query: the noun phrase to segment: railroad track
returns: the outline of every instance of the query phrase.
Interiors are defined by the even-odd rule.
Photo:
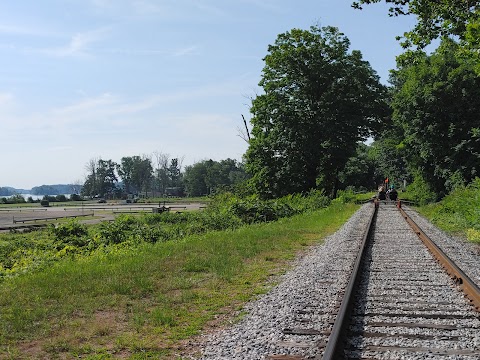
[[[349,310],[352,315],[342,324],[334,324],[341,328],[337,345],[327,346],[323,355],[324,359],[344,358],[349,359],[414,359],[435,358],[476,359],[480,358],[480,325],[479,308],[480,294],[477,289],[463,289],[470,293],[461,292],[459,287],[470,281],[465,274],[449,276],[436,259],[419,238],[421,231],[417,228],[414,232],[407,222],[393,221],[395,217],[407,216],[393,206],[381,204],[374,225],[374,230],[364,256],[352,305]]]
[[[337,246],[331,253],[321,255],[330,259],[323,264],[312,267],[311,261],[321,261],[316,258],[308,259],[286,281],[258,302],[250,318],[218,337],[207,347],[201,359],[258,359],[281,360],[314,359],[480,359],[480,293],[475,294],[475,284],[464,274],[447,273],[418,237],[419,229],[413,231],[395,204],[381,202],[375,215],[373,205],[363,205],[362,214],[351,229],[334,240]],[[356,272],[358,276],[351,279],[350,274]],[[467,297],[462,288],[471,293]],[[329,252],[328,245],[322,252]],[[358,255],[361,248],[364,256]],[[367,230],[369,223],[373,228]]]

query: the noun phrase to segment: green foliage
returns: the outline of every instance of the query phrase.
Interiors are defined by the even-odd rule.
[[[352,190],[342,190],[344,191],[339,191],[337,198],[333,201],[339,202],[344,204],[351,203],[355,201],[356,201],[357,197]]]
[[[87,235],[87,230],[86,226],[81,224],[76,219],[72,219],[67,222],[60,224],[57,226],[51,226],[51,230],[56,239],[61,241],[67,238],[72,237],[78,237]]]
[[[67,200],[66,196],[62,194],[58,195],[56,195],[55,200],[58,202],[66,202]]]
[[[42,205],[40,206],[48,207],[49,205],[49,201],[45,199],[43,199],[44,200],[41,200],[40,204]]]
[[[383,183],[384,179],[388,178],[391,185],[393,185],[398,189],[403,186],[403,181],[406,180],[409,184],[412,180],[406,158],[407,152],[405,147],[403,129],[399,124],[389,122],[388,125],[375,140],[371,145],[369,154],[375,165],[375,180],[376,185]]]
[[[158,243],[181,239],[191,235],[198,235],[213,231],[230,230],[237,229],[246,224],[272,221],[302,213],[323,208],[329,205],[329,200],[321,191],[312,191],[308,196],[292,195],[274,200],[264,201],[255,196],[247,198],[240,198],[230,193],[222,193],[213,198],[211,206],[204,211],[176,213],[170,212],[159,214],[145,214],[138,216],[127,214],[120,215],[113,222],[103,222],[97,226],[87,227],[74,220],[56,226],[51,226],[47,232],[41,232],[42,240],[38,242],[32,237],[26,234],[27,240],[8,242],[0,251],[0,277],[11,276],[41,268],[66,257],[81,258],[96,253],[114,253],[136,248],[146,243]]]
[[[73,201],[81,201],[82,199],[80,195],[76,194],[71,194],[70,196],[70,200]]]
[[[420,210],[429,217],[437,225],[447,231],[465,234],[468,239],[475,242],[480,242],[480,178],[476,178],[472,183],[465,187],[458,187],[451,193],[444,198],[438,203],[430,205]]]
[[[410,14],[416,16],[417,23],[413,30],[405,33],[402,45],[406,47],[414,45],[418,47],[424,47],[429,44],[434,39],[456,36],[463,40],[469,40],[469,35],[472,36],[471,24],[477,24],[480,16],[480,1],[476,0],[467,1],[463,0],[450,0],[446,1],[430,0],[360,0],[353,3],[353,7],[361,9],[363,4],[367,4],[383,2],[390,4],[389,12],[391,16],[406,15]]]
[[[87,227],[81,224],[75,219],[72,219],[67,222],[60,224],[56,226],[52,225],[49,230],[51,231],[58,248],[62,249],[66,246],[70,246],[81,247],[87,245],[89,242]]]
[[[468,183],[480,174],[480,160],[479,153],[480,135],[478,129],[480,129],[480,78],[476,73],[472,63],[458,55],[459,45],[447,38],[432,55],[428,56],[418,51],[415,56],[400,65],[400,69],[393,73],[393,81],[396,87],[393,97],[394,121],[403,128],[404,136],[405,153],[410,169],[420,171],[421,175],[438,196],[443,196],[450,190],[463,183]]]
[[[340,189],[354,189],[358,191],[365,191],[372,190],[377,188],[377,184],[383,180],[383,173],[379,176],[377,167],[378,163],[376,156],[373,156],[374,152],[372,151],[372,147],[368,146],[363,143],[359,143],[357,146],[356,154],[350,158],[348,160],[343,170],[339,173]]]
[[[243,222],[249,224],[257,222],[265,222],[277,220],[280,217],[292,216],[295,212],[293,208],[287,204],[273,201],[262,201],[255,197],[253,198],[239,201],[233,204],[231,210],[234,215],[239,217]]]
[[[20,194],[16,194],[10,197],[10,201],[13,203],[24,203],[26,202],[25,198],[21,195]]]
[[[56,201],[56,196],[50,195],[44,195],[42,200],[44,200],[50,202],[56,202],[57,200]]]
[[[130,157],[122,157],[120,165],[117,165],[117,171],[124,184],[125,191],[127,194],[132,193],[137,193],[141,191],[146,191],[150,190],[150,187],[153,176],[153,169],[150,158],[145,156],[142,157],[138,156],[134,156]]]
[[[425,205],[433,202],[437,200],[437,196],[427,181],[419,174],[414,176],[414,180],[411,184],[407,186],[407,190],[409,194],[409,197],[413,199],[417,204],[421,205]]]
[[[247,176],[242,164],[232,159],[220,160],[222,161],[205,160],[186,167],[184,177],[185,186],[188,196],[198,196],[214,194],[219,191],[226,190],[231,190],[237,185],[246,180]]]
[[[305,193],[314,188],[324,188],[327,195],[334,197],[338,186],[338,176],[349,158],[354,155],[358,142],[366,139],[378,125],[380,118],[388,111],[384,102],[386,91],[368,62],[364,61],[359,51],[349,51],[350,42],[344,34],[334,27],[311,27],[310,30],[294,29],[278,36],[274,45],[269,46],[260,83],[265,92],[252,101],[252,135],[246,155],[246,169],[252,176],[251,182],[261,198],[275,198],[295,193]]]
[[[318,190],[312,190],[308,195],[304,196],[300,194],[288,195],[284,197],[273,200],[262,200],[258,195],[254,195],[244,198],[240,198],[230,193],[225,193],[217,196],[215,201],[211,204],[211,208],[216,212],[221,213],[231,214],[241,220],[242,223],[250,224],[258,222],[265,222],[277,220],[284,217],[289,217],[297,214],[319,209],[328,206],[330,202],[329,198],[325,196],[323,192]]]
[[[118,165],[111,160],[91,159],[86,166],[88,172],[86,180],[81,191],[82,195],[93,197],[98,196],[102,198],[108,195],[113,194],[116,188],[116,184],[118,181],[115,171]]]

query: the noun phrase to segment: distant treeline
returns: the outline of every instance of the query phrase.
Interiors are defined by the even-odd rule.
[[[54,185],[43,185],[34,187],[31,189],[18,189],[11,187],[0,187],[0,196],[12,196],[16,194],[20,194],[43,195],[51,195],[74,194],[79,194],[81,190],[82,185],[66,184],[58,184]]]
[[[69,184],[58,184],[56,185],[43,185],[32,188],[30,193],[33,195],[51,195],[72,194],[79,193],[81,189],[81,186]]]
[[[0,196],[10,196],[15,194],[18,193],[17,189],[16,189],[9,187],[0,187]]]

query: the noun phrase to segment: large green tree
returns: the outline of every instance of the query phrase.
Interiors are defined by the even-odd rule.
[[[385,88],[368,62],[363,60],[360,51],[349,51],[350,41],[334,27],[311,27],[310,30],[294,29],[278,36],[274,45],[269,45],[260,85],[265,92],[252,100],[252,135],[246,155],[246,168],[252,175],[252,182],[257,192],[265,197],[276,197],[291,193],[305,192],[316,187],[321,187],[334,197],[338,186],[338,175],[345,165],[349,157],[355,154],[357,143],[367,138],[379,123],[381,117],[387,110],[384,102]]]
[[[143,191],[144,192],[149,192],[153,177],[153,169],[151,159],[147,156],[133,156],[131,157],[122,157],[121,162],[117,169],[119,176],[123,180],[126,193]]]
[[[111,160],[93,159],[86,165],[86,168],[89,172],[86,177],[85,183],[82,188],[82,195],[93,197],[95,196],[104,197],[112,197],[115,191],[118,180],[115,171],[118,165]]]
[[[431,56],[419,52],[407,61],[399,61],[399,69],[393,73],[393,82],[396,88],[392,103],[394,120],[403,128],[405,140],[405,150],[410,167],[421,174],[430,186],[440,196],[460,183],[467,183],[480,174],[480,77],[475,70],[475,62],[458,54],[459,45],[450,39],[444,39],[438,49]]]

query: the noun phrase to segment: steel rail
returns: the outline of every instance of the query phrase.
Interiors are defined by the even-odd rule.
[[[404,218],[413,230],[445,270],[449,274],[471,302],[475,308],[475,310],[480,312],[480,289],[457,265],[433,242],[420,228],[400,206],[398,206],[401,213]]]
[[[337,354],[340,348],[339,348],[344,333],[349,325],[349,313],[350,313],[356,286],[360,276],[360,268],[365,252],[367,243],[373,228],[373,224],[378,210],[378,204],[374,203],[375,208],[369,221],[368,226],[363,236],[362,243],[359,248],[359,252],[357,255],[350,279],[346,289],[335,321],[322,357],[323,360],[330,360],[339,358]]]

